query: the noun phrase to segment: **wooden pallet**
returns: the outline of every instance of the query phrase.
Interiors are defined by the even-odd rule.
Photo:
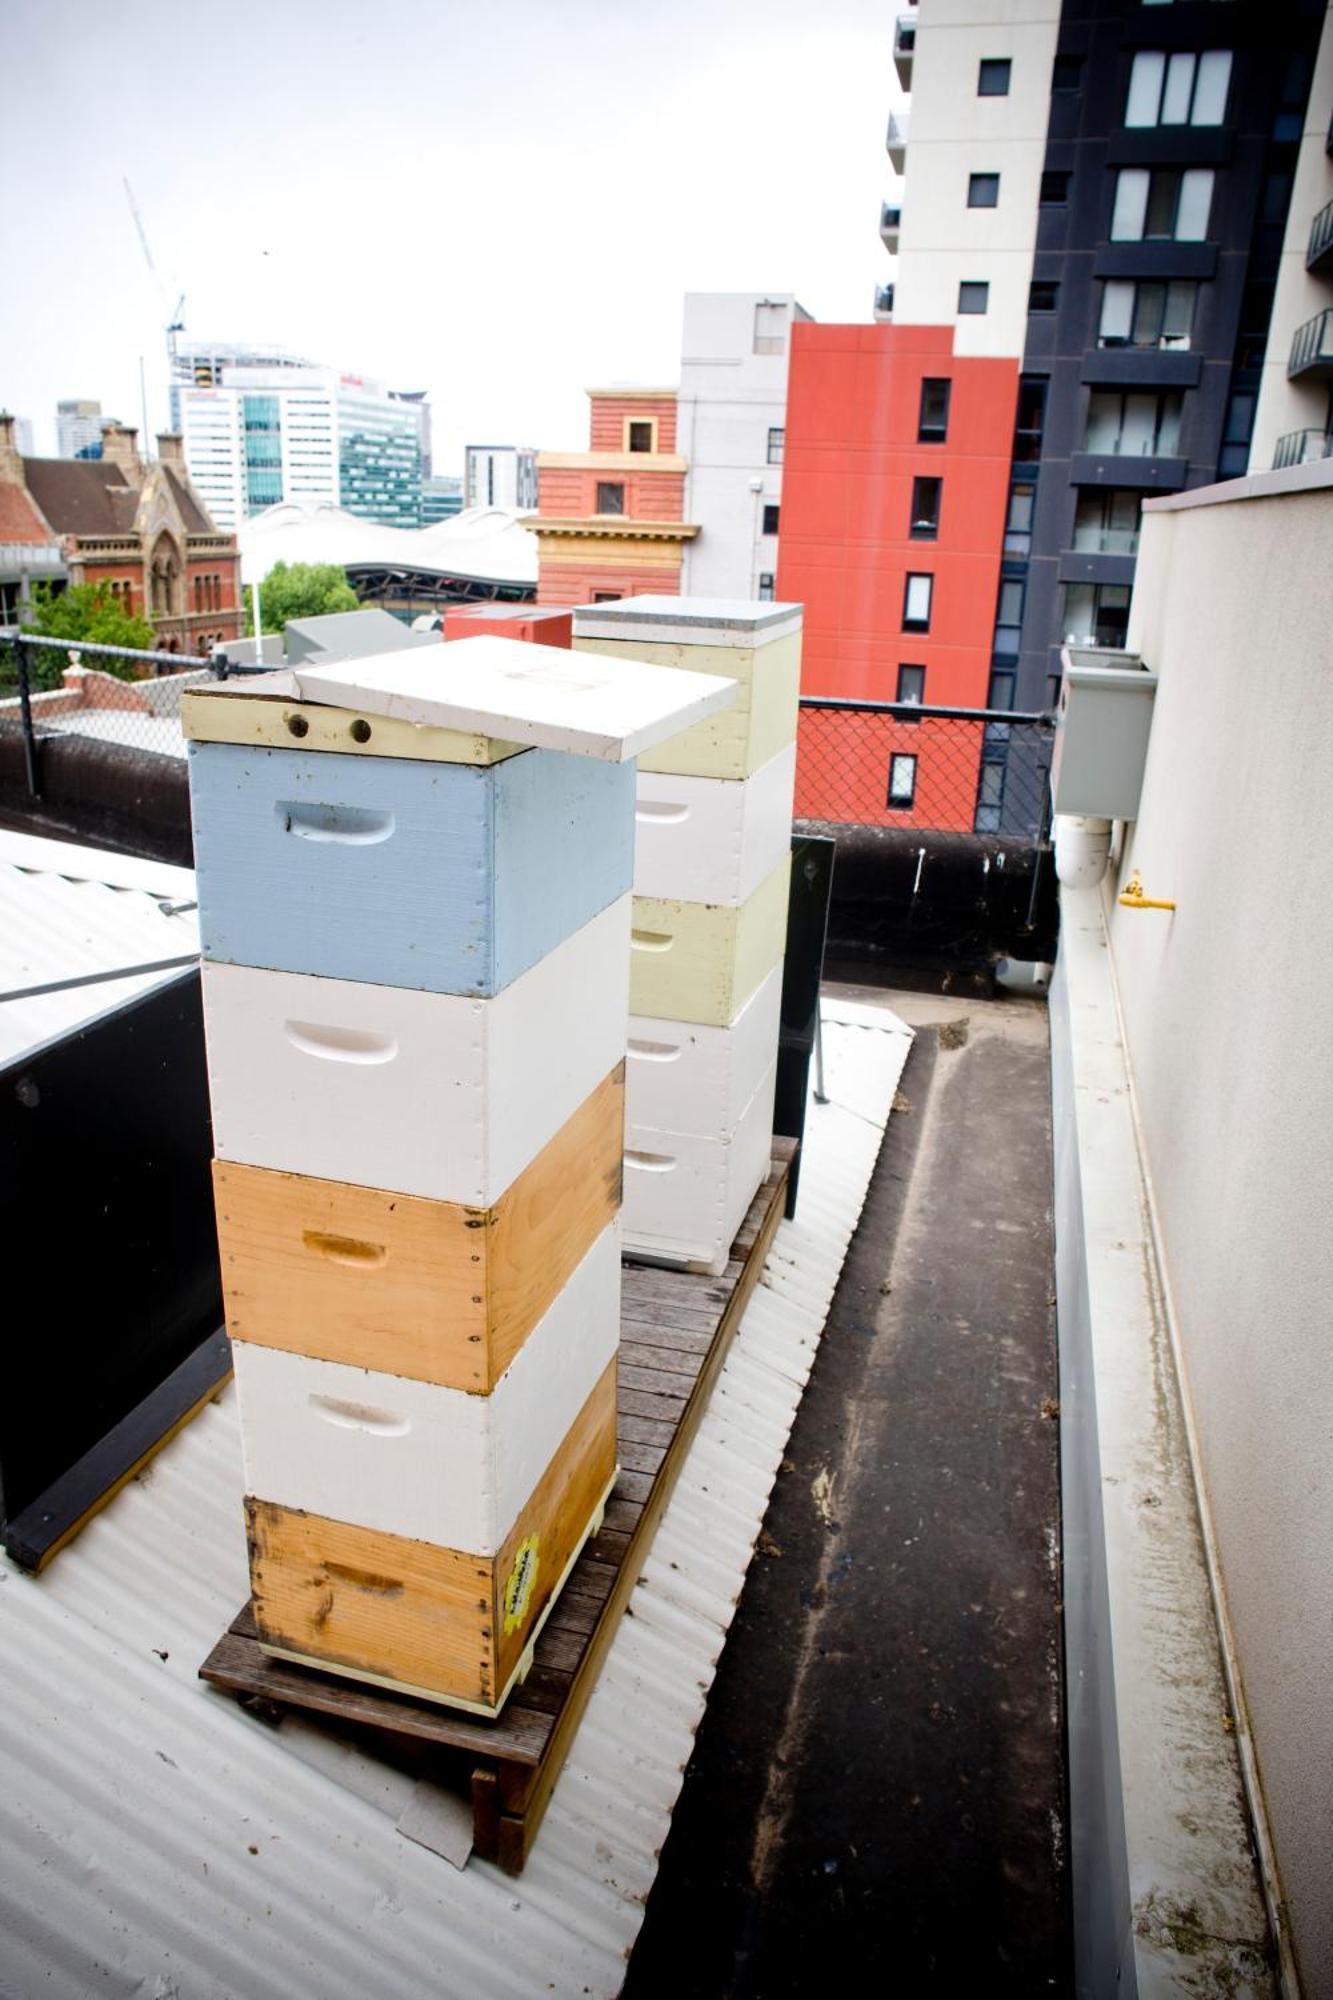
[[[200,1676],[271,1715],[292,1708],[378,1733],[384,1745],[429,1752],[429,1769],[470,1783],[474,1851],[515,1874],[521,1871],[727,1353],[782,1216],[796,1142],[775,1138],[771,1173],[749,1209],[722,1277],[626,1265],[623,1276],[618,1416],[619,1474],[601,1530],[585,1547],[537,1642],[533,1669],[495,1721],[486,1721],[408,1696],[274,1660],[261,1652],[248,1604],[200,1668]]]

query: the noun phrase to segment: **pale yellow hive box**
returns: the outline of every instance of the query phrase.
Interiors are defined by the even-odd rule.
[[[758,601],[644,595],[575,609],[573,627],[574,651],[622,658],[682,671],[721,675],[738,682],[734,706],[697,723],[639,756],[640,771],[733,780],[751,776],[796,739],[800,684],[802,607]]]

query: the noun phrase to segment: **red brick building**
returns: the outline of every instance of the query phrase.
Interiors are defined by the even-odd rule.
[[[25,459],[15,447],[13,418],[0,414],[0,539],[9,544],[59,548],[68,583],[106,584],[128,612],[148,618],[163,649],[205,655],[212,645],[237,638],[242,630],[238,543],[233,535],[220,533],[204,510],[188,479],[179,436],[158,437],[159,460],[146,466],[137,451],[137,432],[116,424],[104,424],[101,460]]]
[[[699,531],[683,521],[686,460],[676,452],[677,392],[663,389],[590,390],[590,450],[577,453],[542,453],[538,455],[539,513],[523,524],[537,534],[539,546],[538,598],[543,605],[577,605],[648,592],[674,594],[679,591],[683,545]]]
[[[802,695],[978,708],[987,706],[1019,380],[1017,360],[955,357],[952,327],[822,325],[804,321],[792,327],[777,597],[804,605]],[[983,725],[898,721],[806,710],[802,716],[797,782],[797,814],[863,823],[972,830]]]

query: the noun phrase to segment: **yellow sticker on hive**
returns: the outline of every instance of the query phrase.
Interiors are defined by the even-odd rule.
[[[507,1636],[518,1629],[525,1621],[538,1575],[539,1563],[538,1549],[539,1539],[535,1534],[522,1541],[517,1551],[514,1566],[506,1583],[504,1593],[504,1632]]]

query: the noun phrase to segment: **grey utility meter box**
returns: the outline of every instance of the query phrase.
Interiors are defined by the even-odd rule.
[[[1108,649],[1065,646],[1061,654],[1063,672],[1058,707],[1058,724],[1050,772],[1054,812],[1129,821],[1137,817],[1157,680],[1135,655]]]

